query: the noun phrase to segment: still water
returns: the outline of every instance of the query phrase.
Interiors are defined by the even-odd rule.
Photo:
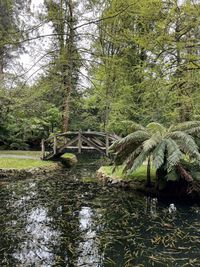
[[[197,204],[191,205],[176,204],[177,212],[170,215],[168,209],[170,203],[159,201],[155,203],[143,196],[130,191],[114,188],[107,188],[100,185],[96,182],[92,182],[85,178],[94,177],[98,164],[81,164],[66,174],[47,177],[41,177],[6,183],[1,183],[0,190],[0,266],[17,266],[38,267],[57,266],[98,267],[115,266],[119,267],[148,266],[200,266],[200,208]]]

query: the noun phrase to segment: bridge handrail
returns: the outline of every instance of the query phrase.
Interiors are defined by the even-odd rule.
[[[95,149],[99,151],[101,153],[105,153],[106,156],[110,155],[109,154],[109,147],[111,143],[116,141],[120,139],[120,137],[114,134],[107,133],[94,131],[79,131],[71,132],[73,131],[68,131],[68,132],[56,134],[51,136],[47,139],[46,140],[42,139],[41,144],[41,158],[43,159],[49,156],[47,155],[54,156],[64,152],[62,150],[66,148],[68,145],[68,147],[75,142],[77,142],[77,145],[78,153],[81,153],[82,148],[89,147],[89,149]],[[65,137],[65,139],[59,141],[59,137]],[[45,149],[46,145],[47,145],[48,150]]]
[[[56,137],[63,137],[67,136],[74,135],[74,136],[79,134],[80,132],[83,135],[91,136],[95,135],[96,136],[100,136],[104,137],[108,136],[110,138],[115,140],[119,140],[121,138],[115,134],[106,133],[102,132],[92,131],[79,131],[71,132],[73,131],[69,131],[67,132],[53,135],[46,139],[44,139],[44,142],[48,142]]]

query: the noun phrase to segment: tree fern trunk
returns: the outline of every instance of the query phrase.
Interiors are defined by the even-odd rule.
[[[151,167],[150,156],[148,157],[147,168],[147,186],[151,186]]]

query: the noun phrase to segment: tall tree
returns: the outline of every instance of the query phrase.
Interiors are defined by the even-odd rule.
[[[14,56],[14,50],[15,50],[20,47],[19,42],[21,40],[24,35],[24,24],[20,17],[20,13],[25,7],[26,5],[27,10],[30,3],[30,1],[28,0],[24,1],[20,0],[1,0],[0,3],[0,58],[0,80],[2,83],[6,69],[11,66],[10,62],[12,57]]]
[[[75,29],[77,22],[77,17],[75,9],[77,5],[76,1],[70,0],[64,0],[56,1],[52,0],[50,1],[45,1],[46,6],[48,10],[48,19],[53,25],[55,47],[54,48],[54,65],[53,69],[54,75],[59,76],[60,89],[60,93],[63,97],[63,131],[66,132],[69,128],[70,108],[71,94],[76,90],[77,84],[78,74],[78,70],[80,66],[80,56],[77,50],[77,35]]]

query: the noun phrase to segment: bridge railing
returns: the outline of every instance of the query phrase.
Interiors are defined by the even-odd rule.
[[[81,153],[82,149],[87,148],[91,149],[95,149],[99,151],[100,153],[104,153],[107,157],[109,154],[109,149],[110,143],[115,141],[119,139],[119,137],[108,133],[92,131],[76,131],[74,132],[68,132],[54,135],[45,140],[43,139],[41,142],[41,158],[44,159],[50,154],[52,154],[52,156],[57,155],[58,151],[59,150],[63,147],[64,148],[68,147],[75,142],[77,142],[76,148],[78,151],[78,153]],[[88,145],[86,147],[82,144],[84,144]]]

